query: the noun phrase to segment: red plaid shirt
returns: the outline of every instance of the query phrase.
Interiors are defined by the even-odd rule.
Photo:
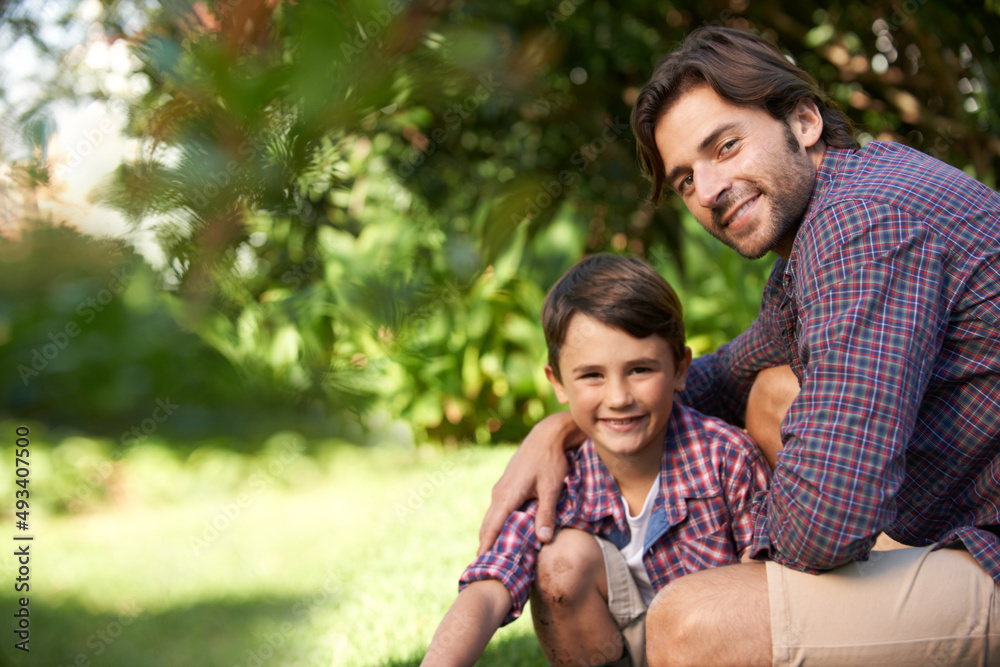
[[[957,169],[899,144],[873,142],[860,151],[827,150],[789,261],[778,259],[766,285],[758,318],[743,335],[692,364],[682,401],[738,424],[754,377],[759,369],[787,362],[803,386],[782,424],[783,444],[769,490],[756,504],[754,556],[765,556],[794,569],[815,572],[867,557],[879,530],[908,545],[939,545],[958,539],[994,579],[1000,583],[1000,195]]]
[[[690,572],[737,562],[752,540],[751,502],[755,494],[768,488],[768,468],[754,442],[740,430],[675,402],[668,427],[660,474],[660,488],[647,531],[643,561],[653,589],[658,592],[667,583]],[[557,507],[557,526],[581,529],[604,538],[622,548],[631,540],[624,505],[616,482],[599,457],[591,440],[566,454],[570,468]],[[461,575],[460,589],[477,580],[496,579],[503,583],[512,596],[513,606],[504,623],[509,623],[521,614],[535,576],[535,561],[541,545],[533,533],[537,502],[532,500],[509,516],[493,548],[475,560]]]

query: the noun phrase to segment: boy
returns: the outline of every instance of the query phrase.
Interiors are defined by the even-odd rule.
[[[519,616],[530,594],[538,638],[552,665],[645,665],[644,613],[655,592],[674,579],[693,571],[738,562],[752,535],[750,504],[755,493],[766,490],[768,469],[755,443],[740,430],[674,403],[673,392],[683,390],[692,353],[685,347],[681,307],[676,294],[659,274],[639,259],[599,254],[582,260],[565,274],[547,295],[541,314],[550,356],[545,372],[561,404],[565,404],[588,439],[580,448],[567,452],[569,471],[557,510],[558,533],[544,549],[531,530],[536,504],[533,500],[510,516],[493,548],[470,565],[461,578],[459,596],[437,630],[423,665],[471,665],[477,660],[497,628]]]

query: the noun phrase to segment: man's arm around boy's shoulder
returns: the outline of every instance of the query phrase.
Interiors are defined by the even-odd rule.
[[[488,643],[507,615],[512,606],[511,595],[500,581],[493,579],[483,579],[470,584],[462,590],[437,629],[421,665],[432,666],[472,665],[479,659]]]

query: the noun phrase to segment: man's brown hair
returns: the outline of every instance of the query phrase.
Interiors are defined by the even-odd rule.
[[[631,125],[638,144],[638,153],[645,172],[652,182],[650,201],[658,203],[664,186],[665,170],[654,136],[657,122],[684,93],[697,86],[707,84],[723,99],[734,105],[762,109],[783,122],[803,99],[812,99],[822,115],[824,126],[821,138],[826,145],[836,148],[855,148],[857,144],[852,124],[845,114],[831,102],[808,73],[792,63],[773,45],[753,33],[722,27],[704,27],[692,32],[678,49],[665,57],[656,67],[649,81],[639,93],[631,115]]]
[[[685,336],[681,303],[676,294],[664,278],[645,262],[636,258],[602,253],[586,257],[566,272],[547,294],[542,310],[542,321],[548,349],[549,363],[557,380],[562,381],[559,368],[559,354],[573,315],[580,313],[590,316],[608,326],[619,329],[636,338],[658,335],[670,345],[676,364],[685,357]]]

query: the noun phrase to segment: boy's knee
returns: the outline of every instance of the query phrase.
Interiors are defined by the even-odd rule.
[[[543,546],[538,555],[536,569],[535,591],[547,604],[562,606],[571,605],[598,586],[597,576],[604,577],[604,563],[602,550],[592,535],[579,530],[565,529],[559,531],[551,543]]]

